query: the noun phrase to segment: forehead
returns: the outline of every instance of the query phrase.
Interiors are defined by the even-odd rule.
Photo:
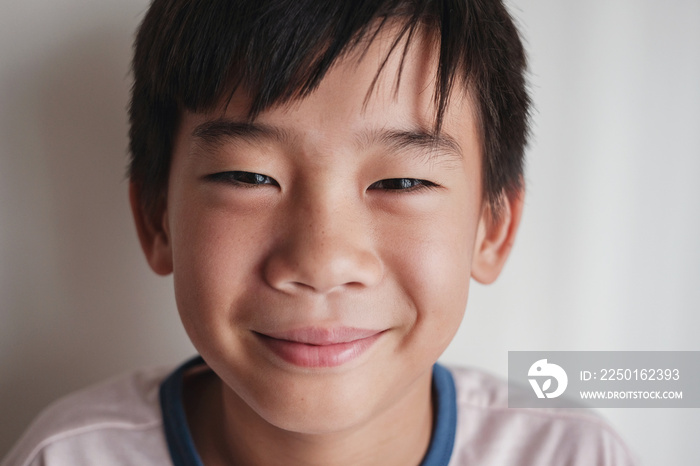
[[[352,141],[354,147],[363,147],[379,142],[389,145],[428,146],[458,155],[478,151],[478,141],[473,106],[469,95],[457,82],[451,94],[440,133],[434,132],[437,112],[436,98],[437,49],[434,41],[423,30],[408,41],[406,36],[398,40],[398,27],[386,27],[336,61],[317,88],[308,95],[276,105],[262,112],[253,119],[249,119],[251,96],[245,87],[241,87],[212,111],[197,113],[186,112],[182,129],[203,143],[216,143],[245,136],[246,142],[275,140],[285,142],[302,139],[312,141],[318,145],[331,144],[340,140]]]

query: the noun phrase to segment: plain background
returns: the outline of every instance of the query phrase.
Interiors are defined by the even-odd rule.
[[[489,287],[473,286],[464,325],[444,357],[445,362],[482,367],[505,377],[508,350],[699,350],[700,266],[700,1],[602,0],[592,1],[512,0],[509,6],[523,29],[531,60],[530,82],[536,107],[527,171],[527,203],[521,231],[509,264],[497,283]],[[128,208],[125,172],[130,50],[133,33],[146,8],[147,0],[25,0],[0,6],[0,458],[44,406],[61,395],[114,374],[146,365],[175,364],[194,353],[176,315],[171,280],[152,275],[141,255]],[[696,432],[700,425],[700,410],[680,409],[605,410],[605,414],[645,464],[700,464]]]

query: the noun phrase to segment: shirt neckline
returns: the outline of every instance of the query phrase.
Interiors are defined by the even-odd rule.
[[[159,397],[163,420],[164,431],[169,452],[174,466],[203,466],[202,462],[196,449],[186,418],[182,394],[184,374],[191,368],[206,364],[199,355],[182,364],[169,375],[160,385]],[[455,382],[450,371],[442,365],[436,363],[433,367],[433,375],[432,379],[435,407],[435,418],[429,448],[419,466],[447,466],[451,457],[456,433],[457,419]]]

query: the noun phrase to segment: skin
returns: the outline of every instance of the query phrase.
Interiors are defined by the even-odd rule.
[[[205,464],[240,464],[397,465],[418,464],[428,448],[432,424],[431,369],[458,329],[466,307],[470,277],[487,284],[497,277],[510,251],[522,210],[522,195],[505,199],[503,214],[494,222],[482,201],[480,140],[469,95],[454,91],[438,144],[418,144],[407,134],[429,140],[435,112],[433,101],[434,52],[429,41],[417,40],[411,45],[396,93],[399,54],[393,54],[365,106],[366,94],[393,37],[389,31],[380,34],[363,57],[351,54],[335,65],[316,91],[305,99],[261,113],[253,136],[238,124],[245,121],[248,99],[239,91],[227,107],[205,114],[185,113],[175,142],[165,211],[157,220],[146,217],[140,207],[138,188],[131,185],[131,200],[139,236],[149,264],[159,275],[173,273],[178,310],[189,337],[214,372],[192,375],[186,382],[186,407],[195,442]],[[349,362],[331,367],[302,367],[283,360],[267,346],[258,335],[304,328],[327,330],[339,327],[371,329],[381,332],[371,346]],[[211,128],[211,122],[235,123],[236,135],[222,136]],[[408,179],[409,189],[402,189],[396,179]]]

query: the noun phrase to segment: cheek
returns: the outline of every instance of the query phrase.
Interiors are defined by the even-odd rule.
[[[261,241],[264,222],[259,216],[254,223],[244,221],[246,216],[240,216],[187,201],[178,203],[182,208],[174,212],[171,230],[173,253],[175,294],[178,307],[184,326],[195,344],[203,338],[225,337],[222,332],[230,332],[237,320],[245,320],[243,316],[232,311],[241,307],[236,305],[243,293],[256,286],[254,279],[261,248],[265,247]]]
[[[450,342],[462,319],[466,306],[470,276],[470,268],[476,231],[476,215],[463,208],[443,210],[409,229],[400,229],[385,236],[392,239],[391,246],[393,253],[386,255],[392,263],[390,268],[396,276],[402,290],[414,307],[413,315],[403,317],[411,319],[412,338],[421,339],[421,348],[432,347],[436,358]]]

